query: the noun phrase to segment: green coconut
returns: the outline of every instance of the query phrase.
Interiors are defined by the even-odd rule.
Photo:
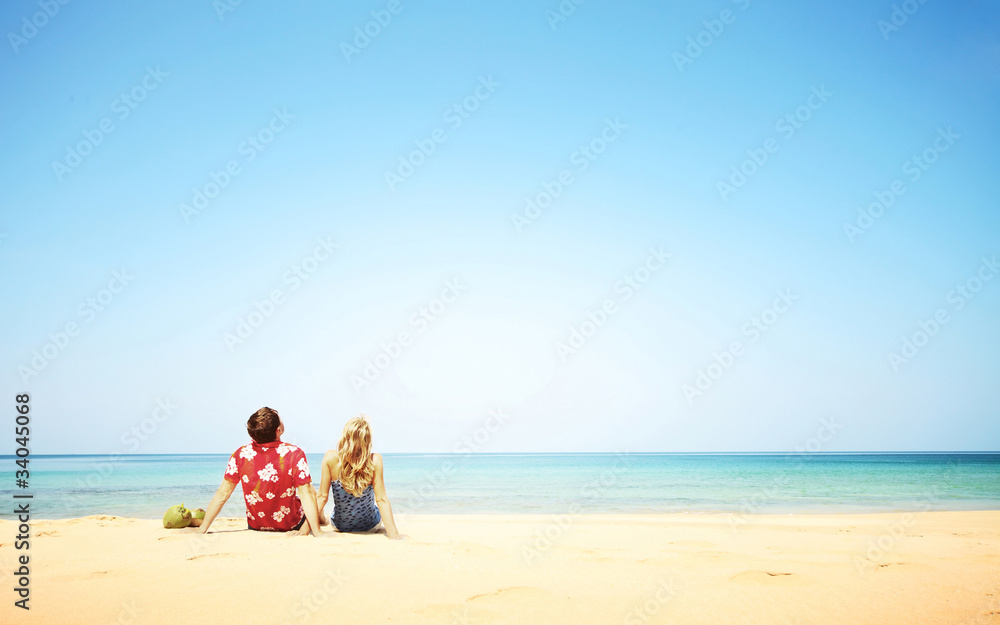
[[[166,528],[183,528],[190,525],[192,516],[191,512],[184,507],[184,504],[173,506],[167,510],[163,517],[163,526]]]
[[[191,516],[190,526],[195,527],[199,527],[204,522],[205,514],[205,510],[200,508],[193,511],[191,511],[192,517]]]

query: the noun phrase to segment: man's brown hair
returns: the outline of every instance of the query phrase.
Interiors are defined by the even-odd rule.
[[[253,440],[259,444],[267,444],[275,441],[277,437],[277,430],[280,424],[280,419],[278,413],[274,410],[268,407],[264,407],[252,414],[247,423],[247,429],[248,433]]]

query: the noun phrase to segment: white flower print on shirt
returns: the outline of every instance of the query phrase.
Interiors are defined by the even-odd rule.
[[[227,466],[226,475],[235,475],[238,471],[237,465],[234,457],[230,457],[229,461]]]
[[[293,487],[290,487],[279,496],[282,498],[286,498],[291,497],[295,494],[295,490],[297,490]]]
[[[307,463],[304,457],[298,461],[300,462],[296,465],[299,470],[299,479],[305,479],[310,477]]]
[[[247,475],[245,475],[242,477],[242,481],[245,483],[248,483],[249,479]]]
[[[250,460],[252,460],[256,456],[256,452],[253,449],[251,445],[247,445],[242,447],[240,453],[240,458],[244,458]]]
[[[283,456],[295,448],[282,442],[276,449],[276,450],[280,457],[285,457]]]
[[[287,506],[282,506],[279,511],[274,512],[272,516],[275,521],[281,522],[285,515],[291,514],[290,508],[286,507]]]
[[[276,482],[278,481],[277,472],[272,463],[268,463],[262,470],[258,471],[259,478],[263,481],[271,481]]]
[[[263,502],[263,498],[255,491],[252,491],[245,496],[246,503],[250,506]]]
[[[265,494],[266,498],[270,500],[275,498],[275,494],[271,492],[269,492]]]

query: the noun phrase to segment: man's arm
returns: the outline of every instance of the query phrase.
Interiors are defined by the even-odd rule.
[[[320,536],[318,515],[315,490],[310,482],[299,486],[296,489],[304,510],[309,527],[309,533],[314,536],[318,537]],[[208,517],[206,512],[206,521]]]
[[[206,510],[205,518],[202,523],[198,528],[198,533],[204,534],[208,532],[209,527],[221,511],[223,507],[230,497],[236,487],[237,483],[224,480],[217,490]]]

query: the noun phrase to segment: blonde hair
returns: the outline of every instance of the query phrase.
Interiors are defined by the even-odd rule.
[[[373,482],[374,472],[374,466],[372,456],[372,440],[370,427],[366,416],[362,414],[349,420],[345,425],[338,446],[340,473],[339,480],[343,489],[356,497],[360,496],[364,489]]]

